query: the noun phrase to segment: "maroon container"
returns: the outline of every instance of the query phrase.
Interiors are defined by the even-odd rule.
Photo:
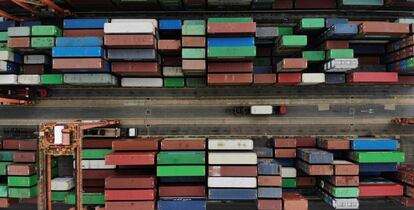
[[[104,193],[105,191],[105,189],[101,187],[83,187],[83,191],[86,193]]]
[[[22,68],[23,74],[44,74],[45,70],[45,66],[40,64],[39,65],[35,64],[37,65],[22,65]]]
[[[82,182],[83,187],[94,188],[104,188],[105,186],[105,179],[83,179],[83,184]]]
[[[162,56],[162,60],[163,66],[181,66],[182,64],[182,59],[181,57],[171,56]]]
[[[181,44],[182,42],[182,47],[203,47],[203,49],[206,45],[206,41],[205,37],[198,37],[184,36],[186,37],[182,37]]]
[[[267,200],[263,199],[259,199],[257,202],[257,209],[260,210],[281,210],[283,209],[282,204],[282,200],[277,200],[273,199]]]
[[[19,146],[20,140],[16,139],[3,139],[2,142],[3,149],[8,150],[18,150],[19,148]]]
[[[144,166],[155,165],[155,160],[156,152],[117,152],[110,154],[105,157],[105,163],[108,165],[140,165]]]
[[[276,148],[274,152],[275,152],[275,157],[278,158],[296,158],[296,149],[280,149]]]
[[[97,170],[91,170],[87,169],[89,170],[82,170],[83,175],[83,179],[101,179],[103,180],[108,177],[117,175],[117,171],[115,169]]]
[[[155,201],[122,201],[120,202],[105,202],[105,210],[156,210]]]
[[[123,139],[115,141],[112,142],[112,150],[117,151],[157,151],[159,147],[159,143],[160,139],[158,138],[137,138],[135,139]]]
[[[244,72],[245,73],[249,72],[253,72],[253,62],[229,62],[213,63],[209,62],[208,65],[208,72],[211,73],[240,73]]]
[[[103,29],[96,29],[98,30],[90,29],[92,30],[87,29],[77,30],[78,29],[74,30],[70,29],[72,30],[64,30],[63,32],[63,36],[66,37],[104,37],[105,33],[104,33]],[[96,6],[95,4],[94,7]]]
[[[31,41],[30,37],[9,37],[8,40],[8,47],[11,48],[30,48]]]
[[[277,84],[284,85],[294,85],[298,84],[302,82],[302,74],[300,73],[281,73],[279,74],[278,75]]]
[[[20,140],[19,143],[18,149],[22,151],[37,151],[38,149],[38,141],[35,139],[31,140]]]
[[[205,186],[159,186],[159,196],[162,197],[205,197],[206,195],[206,191]]]
[[[358,58],[359,64],[371,64],[375,65],[377,64],[381,64],[381,60],[380,56],[359,56]]]
[[[257,176],[257,166],[209,166],[208,171],[209,169],[209,176],[216,177],[252,177]]]
[[[112,142],[117,140],[119,139],[83,139],[83,148],[96,148],[112,148]]]
[[[15,151],[13,154],[13,160],[14,162],[23,163],[35,163],[36,161],[36,152],[29,152]]]
[[[254,85],[272,85],[276,84],[277,77],[276,74],[254,74]]]
[[[221,35],[229,34],[233,35],[237,34],[242,35],[254,35],[256,32],[256,23],[254,22],[230,22],[226,23],[208,23],[207,28],[207,32],[212,35],[216,35],[223,34]]]
[[[208,84],[211,85],[248,85],[252,84],[253,80],[253,75],[251,74],[246,73],[243,73],[239,74],[208,74]]]
[[[334,174],[333,165],[312,165],[302,161],[302,162],[304,166],[303,170],[302,168],[301,168],[306,174],[314,176],[318,176],[327,175],[327,176],[332,175]]]
[[[305,0],[295,0],[295,8],[300,9],[336,9],[336,0],[311,0],[313,1]]]
[[[308,200],[303,196],[298,193],[292,192],[284,192],[282,193],[283,201],[283,209],[286,210],[308,210]]]
[[[108,201],[151,201],[156,199],[156,190],[154,189],[140,189],[136,190],[105,190],[105,200]]]
[[[289,71],[287,72],[296,71],[301,71],[306,69],[307,67],[307,59],[301,58],[284,58],[278,65],[278,71]]]
[[[298,177],[296,178],[297,186],[298,187],[312,187],[316,186],[316,177]]]
[[[156,38],[152,35],[105,35],[104,38],[104,45],[111,48],[149,48],[153,49],[157,48],[157,42]]]
[[[332,176],[331,180],[333,185],[338,186],[359,186],[359,176]]]
[[[397,23],[378,21],[365,21],[367,22],[362,22],[359,26],[359,33],[363,35],[379,35],[396,36],[400,36],[405,35],[410,33],[410,26],[409,24]]]
[[[7,166],[7,175],[18,176],[30,176],[35,174],[36,172],[34,164],[11,164]]]
[[[53,61],[53,69],[59,70],[70,69],[70,70],[75,69],[81,69],[79,70],[86,69],[91,69],[96,70],[105,68],[105,61],[101,58],[54,58]]]
[[[324,42],[323,47],[324,50],[337,49],[349,49],[349,41],[345,40],[328,40]]]
[[[272,48],[270,47],[257,47],[256,54],[257,57],[268,57],[272,56]]]
[[[158,40],[158,48],[160,52],[168,53],[175,52],[180,52],[181,48],[181,41],[179,40]]]
[[[0,198],[0,208],[8,208],[13,205],[17,203],[18,203],[18,199],[14,198]]]
[[[274,138],[273,140],[273,144],[275,148],[296,148],[296,139],[294,138]]]
[[[309,147],[315,147],[316,145],[316,138],[314,137],[295,137],[296,141],[296,145],[298,148]]]
[[[349,150],[350,148],[350,142],[349,140],[341,139],[326,139],[321,141],[319,146],[325,149],[330,150]]]
[[[358,175],[359,173],[359,166],[356,164],[352,164],[352,163],[350,164],[334,164],[334,174],[337,175]]]
[[[280,176],[258,176],[258,186],[271,187],[277,187],[281,186],[281,183],[282,181]]]
[[[398,84],[410,85],[414,85],[414,76],[399,76],[399,79]]]
[[[273,2],[272,9],[292,9],[294,5],[293,4],[293,0],[278,0]]]
[[[206,148],[206,144],[205,139],[201,138],[202,139],[195,139],[189,140],[185,139],[181,140],[177,139],[171,140],[162,140],[161,143],[161,150],[205,150]]]
[[[182,70],[185,71],[202,71],[204,73],[206,69],[206,60],[182,60]]]
[[[156,178],[153,176],[110,176],[105,179],[105,187],[108,189],[141,189],[152,188],[156,187]]]
[[[122,76],[153,76],[158,77],[156,76],[161,76],[160,64],[156,62],[113,62],[112,64],[111,62],[112,69],[112,73]]]

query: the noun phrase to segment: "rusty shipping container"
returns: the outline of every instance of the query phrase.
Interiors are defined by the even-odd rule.
[[[253,72],[253,62],[223,62],[219,63],[209,62],[208,65],[208,72],[211,73],[248,73]]]
[[[8,42],[8,47],[11,48],[30,48],[31,44],[31,40],[30,37],[9,37]]]
[[[155,165],[155,160],[156,152],[117,152],[107,155],[105,158],[105,163],[108,165]]]
[[[13,160],[14,162],[23,163],[35,163],[36,161],[36,152],[29,152],[15,151],[13,154]]]
[[[44,74],[45,72],[45,68],[47,68],[43,65],[22,65],[22,70],[23,74],[29,74],[27,75],[34,74]]]
[[[262,186],[277,187],[281,186],[282,180],[280,176],[258,176],[258,186]]]
[[[200,139],[195,138],[193,139],[163,139],[161,142],[161,150],[205,150],[206,148],[206,142],[204,138],[198,138]]]
[[[206,45],[206,41],[205,37],[196,37],[184,36],[181,41],[182,47],[203,47],[203,49]]]
[[[152,188],[156,187],[156,178],[153,176],[146,176],[143,175],[139,176],[111,176],[106,178],[105,181],[105,187],[108,189],[143,189]]]
[[[185,186],[176,185],[172,186],[159,186],[158,191],[159,189],[159,196],[162,197],[189,197],[193,198],[198,197],[205,197],[206,195],[206,190],[205,186]]]
[[[57,58],[54,58],[52,62],[53,64],[53,69],[60,70],[70,69],[69,70],[77,69],[81,70],[86,69],[91,69],[95,70],[102,69],[102,71],[105,67],[105,63],[104,59],[100,58],[65,58],[61,59]]]
[[[254,79],[253,84],[256,85],[275,85],[277,81],[277,77],[276,74],[254,74]]]
[[[158,48],[160,52],[165,53],[169,53],[176,52],[176,53],[180,52],[181,48],[181,41],[179,40],[159,40],[158,43]]]
[[[253,80],[253,75],[251,74],[241,73],[243,74],[208,74],[208,84],[211,85],[248,85],[252,84]]]
[[[294,138],[274,138],[273,140],[273,144],[275,148],[296,148],[296,139]]]
[[[122,139],[115,141],[112,142],[112,149],[115,151],[157,151],[159,148],[159,143],[160,139],[158,138],[137,138],[135,139]]]
[[[104,37],[104,45],[111,48],[153,48],[153,49],[157,48],[157,39],[152,35],[125,35],[127,34],[119,35],[110,35],[106,34]]]
[[[155,210],[156,208],[155,201],[119,201],[115,202],[109,201],[110,202],[105,202],[105,210]]]
[[[14,176],[30,176],[35,174],[36,173],[35,166],[34,164],[11,164],[7,166],[7,175]]]
[[[213,35],[223,35],[227,34],[236,35],[254,35],[256,32],[256,23],[254,22],[226,22],[228,23],[222,22],[224,23],[208,23],[207,28],[207,30],[208,34]]]
[[[112,69],[112,73],[122,76],[153,76],[158,77],[156,76],[161,76],[161,71],[160,64],[157,62],[113,62],[112,64],[111,62]]]
[[[282,200],[270,199],[258,199],[257,204],[257,209],[260,210],[281,210],[283,209],[282,204]]]
[[[274,152],[276,158],[296,158],[296,149],[282,149],[276,148]]]

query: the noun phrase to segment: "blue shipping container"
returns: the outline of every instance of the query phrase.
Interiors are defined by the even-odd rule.
[[[35,26],[42,25],[42,22],[40,21],[22,21],[24,22],[20,22],[20,26]]]
[[[357,150],[362,151],[367,150],[371,151],[386,150],[397,150],[398,148],[398,143],[396,140],[390,139],[357,139],[351,141],[351,146],[352,150]]]
[[[104,49],[100,47],[54,47],[52,50],[52,57],[104,57],[105,53]]]
[[[255,147],[254,150],[259,158],[272,158],[274,154],[274,149],[269,147]]]
[[[328,28],[335,24],[346,24],[348,23],[348,19],[340,18],[327,18],[325,22],[326,27],[328,27]]]
[[[329,152],[323,150],[317,149],[305,149],[301,148],[297,150],[297,156],[301,159],[311,164],[332,164],[333,162],[333,154]]]
[[[294,167],[296,166],[296,162],[295,159],[289,158],[278,158],[276,161],[278,164],[284,167]]]
[[[212,200],[256,200],[257,198],[257,190],[255,189],[209,189],[208,193],[209,195],[209,199]]]
[[[253,74],[269,74],[274,73],[273,71],[273,67],[271,66],[254,66],[253,69]]]
[[[158,201],[158,210],[206,210],[206,201],[204,200],[181,199],[173,200],[167,200],[161,199],[159,200]]]
[[[13,73],[11,74],[16,73],[18,73],[19,68],[17,67],[19,66],[11,62],[5,61],[0,61],[1,66],[3,66],[5,63],[5,69],[1,69],[4,71],[0,71],[2,73],[9,73],[7,74]]]
[[[181,30],[182,26],[182,24],[181,20],[159,20],[159,29],[162,30]]]
[[[351,38],[355,37],[358,33],[358,25],[356,24],[336,24],[332,26],[331,26],[326,33],[326,39],[337,38]]]
[[[259,159],[258,166],[258,174],[261,175],[279,175],[280,173],[280,166],[275,160],[271,159],[272,160],[267,160]]]
[[[109,22],[109,19],[65,19],[63,25],[64,29],[103,29],[105,23]]]
[[[56,47],[98,47],[103,45],[103,39],[99,37],[81,37],[77,38],[73,37],[58,37],[56,40]]]
[[[360,163],[359,166],[360,173],[367,173],[386,172],[390,172],[397,171],[398,164],[396,163],[368,163],[370,164],[364,163]]]
[[[282,198],[282,190],[281,188],[271,187],[259,187],[258,190],[258,198]]]
[[[12,21],[0,21],[0,31],[7,31],[9,27],[14,27],[16,26],[16,22]]]
[[[232,47],[251,46],[255,46],[255,38],[253,37],[241,37],[237,38],[208,38],[208,47]]]

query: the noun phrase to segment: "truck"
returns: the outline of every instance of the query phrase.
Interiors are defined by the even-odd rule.
[[[277,106],[269,105],[254,105],[250,106],[241,106],[235,107],[233,111],[234,115],[238,116],[251,115],[284,115],[287,113],[287,109],[286,105],[275,105]]]
[[[92,129],[84,130],[83,137],[90,138],[117,138],[121,136],[121,129],[119,128],[96,128]]]
[[[47,89],[43,88],[23,87],[19,87],[13,86],[11,87],[4,87],[0,88],[0,105],[22,105],[33,104],[36,97],[47,97],[48,93]]]

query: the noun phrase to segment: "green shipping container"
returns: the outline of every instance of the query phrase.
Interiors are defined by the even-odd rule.
[[[14,151],[0,151],[0,161],[4,161],[5,162],[9,161],[12,162],[13,160],[13,155]]]
[[[27,37],[31,36],[31,28],[29,27],[9,27],[8,30],[8,36],[11,37]]]
[[[8,186],[11,187],[29,187],[33,186],[37,184],[37,175],[34,175],[30,176],[8,176]]]
[[[12,52],[15,51],[11,48],[8,48],[7,45],[7,43],[0,43],[0,51],[7,51]]]
[[[359,188],[357,187],[334,187],[333,185],[332,191],[332,195],[337,198],[354,198],[359,197]]]
[[[7,42],[8,40],[8,32],[0,32],[0,42]]]
[[[256,48],[257,47],[254,46],[250,47],[208,47],[208,58],[236,58],[255,57],[256,55]]]
[[[104,193],[82,193],[83,204],[86,205],[104,205],[105,203],[105,198]],[[71,205],[75,205],[76,203],[76,194],[72,192],[70,193],[69,193],[65,199],[65,203]]]
[[[8,197],[8,186],[4,184],[0,184],[0,197],[3,198]]]
[[[42,26],[33,26],[32,29],[32,36],[53,36],[57,37],[58,36],[62,36],[62,30],[56,26],[50,25],[44,25]]]
[[[302,53],[302,57],[307,59],[309,62],[313,62],[324,61],[325,59],[325,51],[303,51]]]
[[[157,176],[160,177],[171,177],[190,176],[205,176],[206,172],[205,166],[203,165],[201,166],[157,166]]]
[[[52,201],[63,202],[64,202],[66,197],[67,197],[69,193],[72,193],[69,191],[52,191]]]
[[[281,37],[280,43],[281,47],[304,47],[306,46],[308,42],[307,37],[306,35],[285,35]]]
[[[177,88],[181,88],[185,86],[185,82],[184,78],[164,78],[164,87]]]
[[[302,18],[300,22],[299,27],[302,30],[317,30],[325,28],[325,19],[323,18]]]
[[[162,152],[158,153],[157,158],[157,164],[160,165],[190,165],[205,164],[205,152],[193,152],[182,151],[178,152]]]
[[[219,23],[236,22],[253,22],[253,18],[246,17],[242,17],[240,18],[208,18],[208,22],[211,23]]]
[[[12,164],[12,162],[0,162],[0,175],[7,175],[7,169],[8,165]]]
[[[204,59],[205,57],[205,49],[203,48],[183,48],[182,51],[182,58],[185,59]]]
[[[384,4],[384,0],[340,0],[339,3],[345,6],[383,6]]]
[[[393,152],[389,151],[385,152],[353,152],[351,156],[354,161],[361,163],[393,163],[395,162],[400,163],[405,161],[405,153],[403,152]]]
[[[206,29],[205,25],[190,25],[184,24],[182,27],[182,35],[185,36],[204,36],[206,33]]]
[[[326,54],[327,59],[347,59],[354,58],[354,50],[352,49],[332,49],[327,51],[327,56]]]
[[[297,184],[296,178],[282,178],[282,188],[296,188]]]
[[[31,40],[31,47],[34,48],[50,48],[54,47],[55,43],[55,38],[53,37],[33,37]]]
[[[278,27],[278,36],[291,35],[293,35],[293,27],[280,26],[282,27]]]
[[[63,84],[63,75],[61,74],[43,74],[45,75],[41,75],[41,84],[44,85],[59,85]]]
[[[36,184],[35,186],[28,188],[15,188],[9,187],[8,189],[8,193],[10,198],[30,198],[34,197],[38,195],[38,187]]]
[[[206,25],[206,24],[205,20],[184,20],[183,23],[183,25]]]
[[[186,78],[186,86],[191,88],[195,88],[204,87],[206,86],[206,79],[204,78]]]
[[[110,149],[83,149],[82,152],[82,159],[85,160],[101,160],[105,159],[105,156],[114,152]]]
[[[409,69],[414,69],[414,58],[412,58],[408,59],[408,63],[407,61],[408,65],[407,63]]]
[[[253,61],[254,66],[269,66],[273,65],[271,63],[271,58],[269,57],[255,57]]]

